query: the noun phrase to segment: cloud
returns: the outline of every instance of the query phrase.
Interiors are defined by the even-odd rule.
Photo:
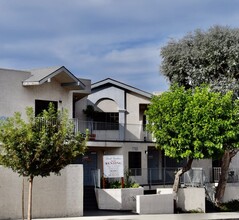
[[[44,0],[40,1],[24,0],[13,0],[9,1],[1,1],[0,26],[1,30],[0,41],[0,66],[19,69],[29,69],[38,67],[64,65],[80,77],[90,78],[94,82],[109,77],[116,79],[148,91],[162,90],[168,87],[159,72],[160,58],[160,47],[166,44],[169,38],[179,38],[199,27],[205,29],[215,24],[237,26],[239,1],[231,0],[229,4],[227,0],[209,0],[205,1],[197,0],[184,0],[180,1],[170,0],[123,0],[119,1],[113,0],[89,0],[85,1],[73,0],[69,1],[61,0]]]

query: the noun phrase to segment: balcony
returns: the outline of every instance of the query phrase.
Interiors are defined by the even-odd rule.
[[[98,122],[90,121],[81,121],[77,119],[73,119],[75,126],[75,130],[85,134],[86,130],[87,129],[88,129],[90,134],[90,138],[89,136],[90,141],[137,141],[148,142],[152,142],[152,136],[146,131],[145,130],[143,125],[141,124],[126,124]]]

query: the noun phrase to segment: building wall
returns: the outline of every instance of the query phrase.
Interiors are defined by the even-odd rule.
[[[0,70],[0,86],[1,90],[0,97],[0,106],[4,106],[4,108],[0,108],[0,117],[7,117],[11,116],[16,112],[21,112],[25,118],[25,109],[27,106],[35,108],[35,99],[54,101],[58,102],[58,108],[60,109],[64,108],[68,109],[69,115],[72,118],[72,96],[70,92],[62,87],[56,80],[52,79],[51,82],[48,82],[41,85],[29,86],[24,87],[21,82],[26,79],[30,76],[29,72],[18,71],[12,70]],[[62,101],[61,104],[59,101]]]
[[[79,121],[86,121],[87,119],[86,115],[83,112],[83,110],[85,110],[87,105],[88,105],[87,97],[85,97],[75,103],[75,117],[79,119]]]
[[[143,115],[141,114],[140,116],[140,112],[139,105],[142,104],[148,104],[150,103],[150,99],[136,94],[131,93],[127,93],[126,97],[126,101],[127,111],[129,114],[127,114],[127,118],[126,123],[129,124],[141,124],[142,126]]]
[[[83,216],[83,165],[70,165],[61,171],[61,176],[53,175],[43,178],[39,177],[35,177],[33,183],[33,218],[67,217],[74,217]],[[22,177],[8,169],[0,166],[0,219],[20,219],[22,216]],[[26,218],[27,209],[28,187],[27,178],[25,178],[24,196],[25,198],[25,216]]]

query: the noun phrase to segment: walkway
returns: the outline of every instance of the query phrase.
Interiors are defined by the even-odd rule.
[[[68,218],[52,218],[48,220],[165,220],[208,220],[213,219],[218,220],[231,219],[229,220],[235,219],[239,219],[239,212],[219,213],[206,213],[186,214],[167,214],[147,215],[141,215],[133,214],[125,212],[125,213],[116,212],[112,212],[112,215],[108,215],[111,213],[107,211],[106,211],[104,216],[96,216],[92,214],[91,216],[76,217]],[[104,212],[101,213],[104,214]]]

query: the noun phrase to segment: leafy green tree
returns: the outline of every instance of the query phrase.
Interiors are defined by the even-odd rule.
[[[27,108],[26,112],[28,121],[23,120],[20,113],[15,113],[15,115],[2,122],[0,126],[0,141],[2,144],[0,154],[0,160],[3,165],[10,168],[21,176],[28,177],[29,183],[28,214],[28,220],[32,219],[32,190],[34,177],[39,176],[44,177],[48,176],[52,173],[58,174],[62,168],[71,163],[76,157],[84,152],[85,148],[85,139],[81,133],[74,134],[74,125],[68,118],[66,111],[61,112],[54,109],[53,105],[50,105],[48,110],[43,112],[43,114],[38,117],[34,117],[34,113],[32,108]]]
[[[233,92],[228,92],[223,95],[218,92],[214,92],[210,91],[209,87],[197,87],[194,89],[186,89],[175,85],[170,88],[169,91],[157,96],[153,96],[153,97],[146,113],[148,123],[147,128],[153,135],[156,138],[157,148],[164,150],[165,155],[178,160],[187,159],[187,164],[175,174],[175,180],[173,188],[174,192],[177,192],[179,183],[180,176],[191,168],[192,163],[194,159],[200,159],[211,158],[221,156],[224,152],[224,145],[230,145],[232,149],[239,148],[239,101],[233,101]]]
[[[219,91],[224,94],[228,91],[233,91],[233,98],[236,99],[239,95],[239,29],[221,26],[215,26],[205,31],[198,29],[178,40],[171,39],[166,46],[162,47],[161,52],[162,61],[161,66],[161,73],[169,80],[171,84],[176,83],[185,87],[186,89],[193,88],[202,84],[209,84],[213,91]],[[216,199],[216,203],[220,203],[224,193],[228,175],[228,171],[231,159],[237,154],[238,149],[233,149],[233,145],[227,143],[223,145],[224,153],[221,159],[221,174],[215,197]]]

